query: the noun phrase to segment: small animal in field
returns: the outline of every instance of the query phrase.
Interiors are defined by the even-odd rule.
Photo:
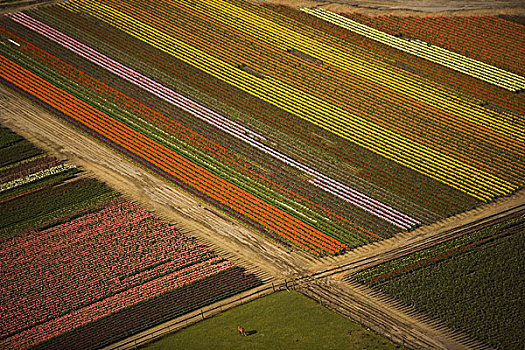
[[[239,325],[237,329],[239,333],[239,335],[247,336],[247,335],[244,328],[240,326]]]

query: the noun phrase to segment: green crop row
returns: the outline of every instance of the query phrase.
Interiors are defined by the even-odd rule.
[[[523,292],[524,288],[523,271],[525,271],[525,260],[522,255],[525,248],[525,227],[522,223],[521,231],[501,238],[450,259],[420,269],[388,281],[379,287],[382,291],[395,297],[404,303],[443,321],[451,327],[463,331],[495,348],[501,349],[516,350],[525,348],[525,341],[521,325],[525,324]]]
[[[495,239],[503,235],[514,233],[517,229],[522,228],[525,223],[525,216],[521,216],[516,218],[447,241],[426,249],[387,262],[356,273],[353,277],[358,281],[372,285],[387,283],[389,279],[394,279],[403,274],[438,263],[443,260],[452,257],[456,254],[469,249],[474,248],[479,244],[487,243],[491,238]]]
[[[0,127],[0,149],[2,149],[22,139],[22,137],[8,129],[9,128]]]
[[[42,154],[42,150],[41,150],[25,140],[20,140],[13,142],[7,146],[0,149],[0,167],[4,167],[9,165],[37,155]]]
[[[0,47],[0,52],[57,86],[74,95],[98,109],[114,117],[118,120],[149,138],[158,142],[238,187],[248,191],[259,198],[267,202],[346,244],[352,248],[369,242],[358,231],[354,231],[352,227],[344,226],[316,211],[317,208],[306,208],[282,192],[263,183],[254,176],[239,171],[220,158],[213,157],[207,152],[200,150],[177,137],[150,123],[140,116],[132,113],[106,96],[76,81],[71,80],[51,67],[45,65],[15,50],[8,50],[4,47]]]
[[[50,186],[34,192],[0,203],[0,211],[2,214],[0,217],[0,237],[4,237],[68,214],[77,210],[83,209],[114,197],[118,195],[110,189],[104,184],[93,179],[84,178],[71,182],[63,183],[58,186]]]
[[[104,35],[102,40],[95,37],[100,32],[100,26],[93,26],[83,31],[75,27],[79,21],[93,21],[92,18],[71,14],[57,18],[65,10],[57,8],[47,8],[40,12],[34,12],[33,16],[63,31],[85,43],[173,89],[245,125],[277,142],[272,144],[276,149],[294,158],[298,159],[330,176],[366,193],[373,193],[373,197],[382,200],[385,204],[396,203],[394,206],[424,218],[431,218],[422,221],[430,222],[439,217],[445,217],[453,213],[460,212],[475,205],[476,201],[463,195],[452,189],[429,180],[429,179],[358,147],[332,134],[305,122],[274,107],[270,110],[268,105],[255,97],[218,82],[212,77],[191,67],[187,67],[182,63],[140,43],[134,38],[124,36],[110,27],[103,28],[121,37],[117,40]],[[339,165],[347,163],[358,170],[353,177]],[[378,173],[382,173],[379,187],[372,188],[366,184],[376,182]],[[426,193],[415,199],[411,194],[416,189]],[[276,125],[275,121],[267,122],[267,118],[275,118],[281,125]],[[126,50],[128,45],[131,54],[124,54],[122,50]],[[435,214],[428,214],[428,205],[431,209]],[[414,206],[408,202],[421,202]]]
[[[354,277],[400,300],[405,304],[444,322],[451,327],[464,332],[498,349],[523,349],[525,344],[520,325],[524,324],[525,319],[522,311],[525,307],[523,295],[524,286],[523,273],[525,266],[523,255],[525,248],[525,215],[504,222],[440,244],[436,246],[357,273]]]

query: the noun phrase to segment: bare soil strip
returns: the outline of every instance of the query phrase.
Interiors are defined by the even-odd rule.
[[[283,5],[295,8],[323,8],[331,11],[340,13],[345,12],[357,12],[373,16],[390,14],[392,15],[407,16],[407,15],[424,17],[431,16],[469,16],[492,15],[521,15],[525,14],[525,3],[520,0],[444,0],[440,1],[430,0],[375,0],[332,0],[328,1],[306,0],[248,0],[258,4]]]

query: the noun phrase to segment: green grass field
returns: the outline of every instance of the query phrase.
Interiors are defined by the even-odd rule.
[[[170,349],[302,349],[395,349],[400,347],[386,339],[332,312],[313,301],[296,292],[279,292],[240,306],[198,323],[149,345],[143,348],[151,350]],[[250,335],[246,337],[240,336],[237,331],[237,325],[242,325]]]

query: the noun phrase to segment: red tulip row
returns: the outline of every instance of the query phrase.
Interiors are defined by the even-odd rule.
[[[401,89],[378,89],[375,83],[367,77],[359,77],[347,72],[331,72],[325,68],[320,72],[313,72],[316,68],[305,65],[301,67],[302,72],[296,72],[297,64],[290,68],[293,58],[286,58],[285,62],[279,49],[241,33],[226,38],[215,23],[204,24],[202,19],[196,20],[200,7],[189,22],[179,20],[180,15],[172,2],[165,2],[155,7],[143,3],[131,5],[125,2],[111,1],[111,6],[139,21],[155,28],[172,37],[183,37],[186,43],[212,54],[228,66],[242,61],[272,77],[306,93],[313,90],[335,106],[351,111],[382,127],[404,136],[403,142],[413,142],[400,154],[410,160],[411,168],[421,170],[426,174],[480,198],[489,198],[476,190],[487,181],[487,195],[501,186],[513,172],[505,171],[507,165],[511,163],[514,153],[499,151],[504,144],[509,150],[515,146],[512,140],[487,127],[481,128],[468,118],[480,108],[470,109],[469,104],[455,98],[454,103],[437,102],[442,98],[453,98],[438,87],[434,90],[409,96]],[[372,103],[364,106],[366,99],[356,97],[358,93],[352,89],[354,85],[359,85],[355,90],[368,95],[384,95],[380,105]],[[316,108],[307,100],[302,108],[296,109],[293,97],[285,108],[301,113],[311,108],[312,114]],[[489,172],[504,180],[488,180],[492,177],[483,175],[472,184],[473,174]],[[466,164],[473,172],[464,178],[461,171],[452,164]],[[255,94],[270,101],[274,90],[268,85],[268,89]],[[434,153],[423,161],[417,161],[425,152],[420,144],[427,145]],[[244,84],[241,76],[233,75],[227,81],[240,86]],[[335,129],[346,123],[342,113],[332,125]],[[322,84],[311,84],[310,76],[323,76]],[[403,108],[395,111],[389,110],[392,100]],[[225,24],[238,29],[230,19],[224,19]],[[472,132],[475,128],[488,136],[481,139],[479,132]],[[475,192],[468,192],[469,183],[476,187]],[[374,145],[380,142],[364,141],[360,144]],[[377,65],[384,74],[389,70],[382,65]],[[117,21],[115,15],[104,12],[110,19]],[[434,172],[431,164],[443,164]],[[362,135],[357,132],[351,135],[360,135],[350,139],[356,140]],[[128,21],[125,28],[135,28]],[[415,96],[426,96],[420,102]],[[334,92],[334,88],[344,91],[348,93]],[[331,110],[323,104],[324,112]],[[462,113],[457,114],[451,113],[456,109]],[[202,30],[211,26],[215,30]],[[450,133],[452,125],[457,129]],[[506,191],[511,191],[514,187],[510,186]],[[517,182],[514,176],[511,183]],[[453,168],[453,174],[447,173]],[[444,178],[440,178],[442,169]],[[177,16],[169,17],[176,12]],[[401,85],[404,80],[398,79]],[[386,155],[377,148],[380,154]]]
[[[36,349],[69,349],[73,350],[98,349],[116,342],[126,337],[182,315],[250,288],[257,286],[261,282],[253,275],[247,274],[240,267],[234,267],[182,287],[147,300],[67,332],[46,341],[38,345]]]
[[[309,191],[301,195],[252,170],[243,164],[226,148],[177,122],[173,118],[169,118],[133,99],[121,92],[66,63],[54,56],[40,49],[34,45],[4,29],[0,28],[5,34],[22,44],[21,51],[35,59],[46,64],[66,78],[96,94],[103,96],[104,100],[125,108],[134,115],[147,122],[186,142],[210,155],[216,157],[236,170],[255,178],[291,196],[294,200],[298,200],[333,217],[337,220],[350,225],[358,230],[360,234],[373,239],[380,237],[378,235],[358,226],[351,221],[332,212],[326,208],[307,198]],[[279,169],[271,164],[266,165],[277,173]]]
[[[307,183],[291,174],[285,164],[269,157],[264,153],[253,149],[236,141],[226,140],[226,135],[222,135],[205,125],[199,127],[206,130],[205,135],[216,140],[220,143],[228,146],[231,151],[235,151],[235,162],[227,161],[234,167],[238,161],[239,155],[246,157],[249,162],[244,169],[237,168],[242,171],[247,171],[249,176],[258,178],[297,200],[302,201],[302,204],[321,212],[360,231],[360,235],[377,237],[378,232],[381,236],[391,236],[387,231],[393,231],[389,225],[364,211],[360,211],[355,208],[342,210],[345,203],[340,201],[335,203],[322,201],[321,198],[326,197],[327,193],[319,193],[318,188]],[[204,80],[200,74],[189,76],[195,70],[190,67],[180,68],[170,62],[166,61],[161,57],[147,54],[144,47],[137,47],[128,41],[124,42],[113,38],[103,38],[111,41],[112,48],[119,48],[138,56],[153,67],[167,70],[171,76],[179,78],[203,90],[226,103],[232,105],[246,113],[254,114],[268,125],[305,139],[309,138],[308,142],[314,141],[324,149],[326,146],[311,138],[308,133],[300,129],[299,122],[290,122],[275,114],[275,111],[263,108],[257,104],[253,104],[244,96],[239,96],[239,91],[235,92],[225,90],[225,86]],[[258,172],[261,166],[268,169],[268,173],[275,174],[270,179]],[[88,34],[95,36],[102,36],[94,30]],[[187,125],[195,125],[190,120]],[[366,229],[373,231],[371,236]],[[376,225],[381,225],[380,229],[375,228]],[[99,46],[91,44],[93,48]],[[363,225],[364,229],[356,225]],[[254,168],[254,163],[259,163]],[[52,25],[58,25],[54,21]],[[250,169],[258,169],[254,172]],[[280,124],[275,124],[276,120]],[[276,177],[280,181],[275,181]],[[315,159],[309,159],[315,162]]]
[[[157,167],[201,192],[256,221],[283,237],[308,251],[318,254],[325,252],[334,254],[347,247],[331,237],[251,194],[217,176],[157,142],[141,134],[106,114],[94,108],[70,94],[67,93],[16,64],[0,56],[2,75],[11,82],[67,115],[136,156]]]
[[[318,148],[322,152],[338,157],[341,162],[347,162],[356,168],[360,169],[360,175],[369,181],[384,187],[385,179],[388,183],[388,189],[396,192],[390,195],[394,197],[404,196],[408,193],[424,191],[424,194],[412,199],[425,206],[437,211],[455,206],[454,201],[461,199],[443,198],[437,198],[435,188],[430,188],[428,179],[416,185],[405,182],[407,168],[397,169],[394,164],[389,164],[385,170],[384,160],[377,161],[374,157],[363,160],[363,157],[355,157],[354,153],[361,155],[363,150],[350,143],[345,143],[345,152],[339,147],[333,147],[329,144],[321,141],[310,131],[313,125],[305,125],[304,121],[287,114],[249,95],[202,73],[189,66],[184,66],[177,60],[169,61],[159,52],[145,52],[146,47],[138,45],[132,40],[124,41],[105,36],[95,28],[86,28],[91,38],[98,37],[101,41],[108,42],[116,49],[128,52],[137,57],[137,62],[144,62],[208,94],[265,123],[267,126],[291,135],[298,138],[310,147]],[[51,23],[55,26],[61,26],[55,18],[41,15],[39,19]],[[81,19],[72,14],[63,21],[70,21],[73,26],[77,25]],[[55,16],[59,16],[64,10],[57,8],[51,8],[47,10]],[[74,33],[75,37],[81,36],[83,40],[90,41],[83,31]],[[341,172],[338,176],[346,177],[349,172]],[[317,162],[316,166],[323,166],[322,162]],[[320,131],[314,131],[317,133],[325,135]],[[289,150],[294,153],[298,150]]]
[[[416,73],[443,84],[450,86],[454,89],[506,109],[516,113],[525,113],[525,101],[518,99],[514,93],[504,90],[489,84],[428,61],[389,47],[325,21],[300,11],[294,10],[288,7],[280,6],[271,6],[272,10],[276,11],[308,25],[316,29],[345,40],[355,45],[356,49],[371,51],[388,60],[401,63],[405,69],[409,69]],[[372,20],[381,21],[374,17],[368,22],[361,22],[373,27]],[[355,20],[360,21],[363,17],[351,18]]]
[[[357,21],[393,35],[400,34],[425,41],[430,43],[475,59],[495,65],[501,68],[509,70],[521,75],[525,75],[525,27],[495,16],[464,16],[416,17],[384,16],[370,17],[359,14],[349,14],[345,16]]]

